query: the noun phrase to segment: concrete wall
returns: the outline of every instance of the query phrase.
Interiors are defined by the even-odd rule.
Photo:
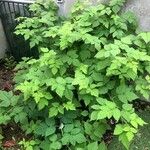
[[[0,58],[4,57],[5,53],[5,51],[7,48],[7,44],[5,36],[2,25],[1,20],[0,18]]]
[[[150,31],[150,0],[128,0],[128,1],[125,7],[125,10],[129,10],[135,13],[137,16],[139,20],[140,26],[141,29],[145,31]]]
[[[126,10],[124,11],[129,11],[127,10],[134,12],[137,16],[140,24],[140,28],[144,31],[150,31],[150,0],[127,0],[127,2],[124,9]],[[71,7],[76,0],[64,0],[64,3],[60,4],[58,4],[60,8],[60,14],[62,14],[66,15],[70,11]],[[108,0],[90,0],[94,2],[99,1],[103,3],[106,2],[110,1]]]
[[[70,10],[72,6],[75,2],[77,0],[63,0],[63,3],[58,3],[56,2],[59,7],[59,14],[62,15],[62,14],[66,16],[70,11]]]

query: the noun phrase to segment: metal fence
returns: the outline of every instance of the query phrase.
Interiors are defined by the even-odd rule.
[[[16,18],[20,17],[21,16],[26,16],[30,17],[31,15],[29,11],[29,5],[34,2],[32,1],[26,1],[20,0],[22,1],[16,0],[0,0],[0,15],[4,29],[8,43],[9,47],[9,51],[18,61],[21,57],[25,56],[29,56],[34,55],[34,50],[30,50],[28,42],[25,41],[22,36],[17,36],[13,33],[15,28],[17,24]]]

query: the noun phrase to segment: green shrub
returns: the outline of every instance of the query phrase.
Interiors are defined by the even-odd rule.
[[[4,138],[3,136],[4,134],[2,130],[2,124],[3,126],[13,122],[14,120],[17,123],[21,122],[26,120],[26,117],[27,113],[25,112],[24,111],[25,106],[23,105],[21,96],[14,95],[12,91],[9,92],[3,91],[0,90],[0,126],[1,124],[0,129],[0,148],[2,148],[2,139]]]
[[[126,0],[111,0],[109,4],[104,5],[100,4],[92,6],[88,3],[77,3],[73,9],[71,15],[66,18],[58,17],[57,12],[57,8],[53,1],[43,2],[38,2],[32,5],[30,9],[33,12],[34,16],[30,18],[20,18],[21,23],[17,27],[16,34],[22,34],[26,40],[30,41],[30,47],[37,46],[40,54],[39,59],[25,59],[18,65],[17,69],[19,69],[15,79],[16,83],[16,89],[21,91],[24,97],[24,111],[28,116],[22,124],[22,128],[29,134],[33,134],[35,139],[38,140],[38,144],[34,144],[33,149],[40,148],[44,150],[54,149],[87,150],[106,150],[106,147],[104,143],[103,136],[108,130],[113,131],[113,134],[116,135],[126,148],[129,149],[129,145],[137,131],[139,126],[142,126],[146,123],[136,114],[132,104],[135,101],[140,99],[149,100],[150,90],[150,33],[146,32],[140,33],[136,33],[137,24],[133,13],[119,13],[121,8]],[[116,123],[113,127],[108,123],[111,118]]]

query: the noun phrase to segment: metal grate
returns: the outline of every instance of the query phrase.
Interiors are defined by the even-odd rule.
[[[29,56],[34,55],[34,50],[31,51],[29,47],[29,45],[27,42],[26,43],[22,37],[17,36],[13,33],[15,28],[17,24],[17,22],[15,19],[21,16],[30,17],[31,15],[31,13],[29,11],[29,5],[34,2],[32,1],[28,1],[10,0],[0,0],[0,15],[4,29],[9,46],[9,51],[17,60],[21,59],[21,57],[25,56]]]

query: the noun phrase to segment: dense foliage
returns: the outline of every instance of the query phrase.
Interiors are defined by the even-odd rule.
[[[103,136],[106,132],[111,131],[115,134],[128,150],[131,142],[139,127],[144,125],[145,123],[136,113],[132,105],[133,101],[142,99],[149,100],[150,92],[150,33],[146,32],[140,33],[136,33],[137,24],[133,13],[119,13],[126,0],[111,0],[109,4],[98,4],[94,6],[89,3],[77,3],[72,10],[71,15],[66,18],[57,16],[57,7],[53,1],[48,0],[47,2],[37,2],[29,8],[33,12],[34,16],[30,18],[20,18],[21,23],[17,27],[16,34],[20,34],[24,36],[25,40],[29,41],[31,47],[37,46],[40,54],[38,59],[26,58],[15,68],[19,70],[15,78],[17,90],[21,91],[20,97],[14,102],[13,98],[6,102],[4,97],[1,107],[16,106],[15,111],[11,112],[9,117],[3,118],[5,124],[13,115],[15,121],[20,123],[23,130],[28,134],[32,134],[34,138],[30,141],[22,141],[21,143],[25,148],[30,150],[35,149],[51,150],[55,149],[82,150],[103,150],[107,149],[104,140]],[[109,122],[110,119],[114,122],[113,127]],[[0,113],[4,115],[6,112],[2,109]]]

